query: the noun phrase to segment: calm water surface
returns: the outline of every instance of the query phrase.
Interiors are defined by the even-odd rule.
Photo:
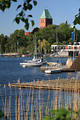
[[[64,78],[68,77],[68,78],[77,76],[76,75],[76,73],[67,74],[69,73],[55,74],[47,75],[44,73],[40,71],[40,67],[33,67],[23,68],[20,66],[20,62],[24,61],[26,59],[32,59],[30,58],[24,58],[16,57],[18,58],[12,57],[0,57],[0,108],[4,113],[4,114],[8,116],[8,119],[13,120],[42,120],[42,119],[46,114],[46,110],[48,114],[50,109],[54,109],[60,106],[65,106],[65,104],[69,104],[69,106],[73,106],[73,104],[72,100],[74,100],[74,96],[73,93],[55,91],[39,90],[24,89],[10,88],[8,87],[8,83],[16,83],[19,78],[21,82],[30,82],[34,80],[37,81],[37,80],[41,81],[42,80],[46,80],[60,78]],[[59,58],[59,62],[66,62],[67,58]],[[47,58],[48,61],[55,61],[58,59],[56,58]],[[67,101],[68,98],[70,101],[71,102]],[[80,80],[80,77],[79,78]]]

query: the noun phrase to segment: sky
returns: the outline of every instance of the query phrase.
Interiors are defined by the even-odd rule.
[[[73,26],[73,22],[76,14],[78,14],[78,11],[80,7],[80,0],[37,0],[38,2],[37,6],[33,8],[30,12],[30,14],[34,15],[33,16],[33,20],[34,18],[35,23],[34,27],[29,26],[31,27],[29,28],[28,32],[30,32],[36,27],[40,27],[40,16],[41,16],[44,9],[48,9],[53,19],[53,24],[58,25],[65,22],[67,19],[68,25],[69,23],[72,27]],[[16,29],[22,29],[26,30],[24,31],[27,32],[27,30],[24,29],[24,24],[23,23],[17,24],[16,23],[15,21],[14,23],[14,18],[16,17],[17,13],[16,8],[16,4],[14,4],[16,3],[12,4],[12,7],[4,12],[0,11],[0,34],[8,35],[8,36],[13,33]],[[80,25],[76,25],[76,28],[79,29],[80,29]]]

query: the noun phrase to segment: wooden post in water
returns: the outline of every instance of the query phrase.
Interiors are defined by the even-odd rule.
[[[32,96],[31,107],[31,120],[33,120],[33,94],[34,90],[32,90]]]
[[[54,109],[57,110],[58,109],[57,106],[57,91],[55,91],[55,96],[54,105]]]
[[[61,108],[61,92],[59,92],[59,103],[58,108]]]
[[[77,85],[78,81],[76,80],[75,79],[74,91],[74,97],[73,106],[73,110],[76,111],[78,110],[77,101],[77,96],[78,98],[77,93]]]
[[[4,98],[5,96],[4,108],[4,114],[6,117],[6,87],[4,83],[5,94]]]
[[[75,111],[74,116],[76,119],[76,112],[78,112],[78,108],[77,97],[77,93],[74,92],[74,96],[73,105],[73,110]]]
[[[9,119],[10,117],[10,120],[11,120],[11,94],[9,97],[9,102],[8,109],[7,118]]]
[[[37,85],[39,85],[39,80],[37,80]]]
[[[18,114],[17,109],[17,94],[15,97],[15,120],[17,120],[17,112]]]
[[[27,98],[26,103],[26,111],[25,120],[28,120],[28,112],[29,108],[28,105],[29,107],[28,100],[30,98]]]
[[[38,120],[41,120],[41,110],[40,99],[40,89],[39,91],[39,117],[40,119]]]
[[[38,101],[38,96],[39,96],[37,92],[37,94],[35,93],[36,94],[35,99],[35,104],[34,102],[35,106],[35,115],[33,116],[37,117],[33,119],[39,120],[39,108],[38,104],[39,106]]]
[[[72,96],[73,95],[69,95],[69,108],[72,109],[71,102]],[[72,94],[72,92],[70,93]]]
[[[21,106],[20,104],[21,108],[21,120],[23,120],[23,104],[24,106],[22,96],[22,91],[20,89],[20,94],[21,92],[20,96],[21,94]]]
[[[20,97],[19,95],[18,102],[18,120],[20,120]]]
[[[36,94],[35,105],[35,114],[36,118],[34,119],[39,120],[39,105],[38,98],[38,94]]]
[[[35,80],[33,80],[33,85],[35,85]]]
[[[47,106],[47,113],[49,113],[49,105],[48,105],[50,98],[50,90],[48,90],[48,95]],[[49,82],[50,82],[50,81],[49,80]]]
[[[69,95],[65,96],[65,107],[68,111],[68,96]],[[68,91],[67,92],[68,94]]]
[[[30,91],[28,96],[27,94],[27,96],[26,107],[26,111],[25,120],[28,120],[28,115],[30,107]]]

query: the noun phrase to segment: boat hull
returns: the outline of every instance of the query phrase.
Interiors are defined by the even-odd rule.
[[[47,62],[42,62],[40,63],[21,63],[19,64],[23,67],[38,67],[46,63]]]
[[[45,73],[48,74],[60,73],[62,69],[57,69],[53,70],[45,70]]]

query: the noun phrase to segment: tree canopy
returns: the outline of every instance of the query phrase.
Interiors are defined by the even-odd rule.
[[[38,28],[32,31],[32,33],[28,34],[30,35],[25,36],[25,31],[23,29],[19,30],[15,30],[14,33],[12,33],[9,37],[2,34],[0,36],[0,53],[15,52],[22,53],[26,53],[28,52],[33,53],[35,44],[34,41],[34,37],[36,34],[36,38],[38,51],[40,54],[40,52],[45,53],[49,53],[50,51],[50,46],[53,44],[58,44],[62,45],[67,44],[65,45],[70,44],[74,43],[73,42],[71,39],[71,32],[73,32],[74,31],[74,27],[73,29],[68,23],[62,23],[59,25],[50,25],[47,27],[42,29],[38,29]],[[75,41],[78,42],[80,41],[80,30],[78,30],[75,28],[75,39],[76,37]],[[38,32],[33,32],[36,31]]]
[[[73,25],[79,24],[80,26],[80,9],[79,7],[79,12],[76,16],[75,14],[75,19],[73,23],[75,24]]]

